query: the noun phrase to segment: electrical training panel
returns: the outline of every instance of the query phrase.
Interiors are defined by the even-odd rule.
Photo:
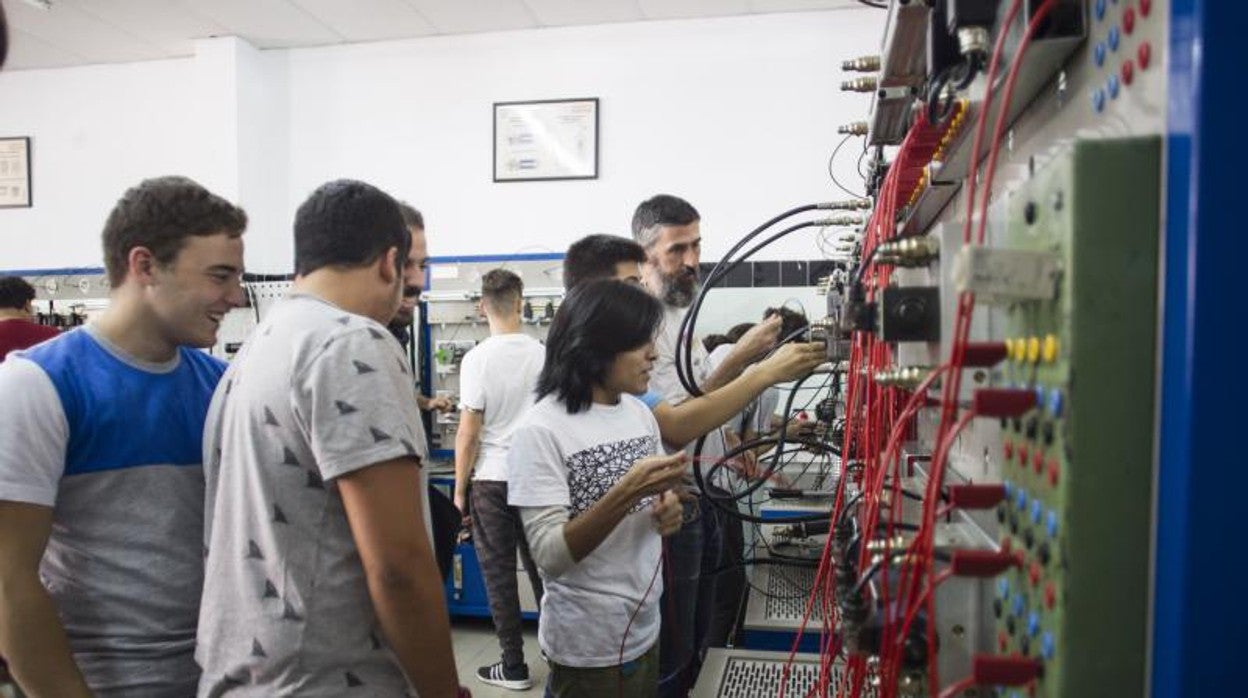
[[[421,295],[425,308],[422,330],[428,350],[427,368],[429,395],[449,397],[458,406],[460,365],[465,354],[490,335],[489,325],[479,307],[482,276],[494,269],[503,268],[517,274],[524,284],[522,332],[544,342],[549,325],[563,296],[561,254],[524,255],[475,257],[463,259],[431,260],[429,268],[429,289]],[[452,457],[458,421],[458,409],[435,417],[430,436],[434,456]]]
[[[884,3],[880,55],[844,57],[844,90],[864,93],[861,120],[842,124],[839,132],[867,152],[865,224],[839,233],[835,251],[846,267],[823,280],[828,315],[812,328],[826,343],[828,363],[805,382],[815,393],[781,412],[791,420],[803,404],[818,416],[816,431],[759,457],[760,474],[733,487],[732,505],[750,530],[742,560],[749,581],[740,630],[725,649],[711,649],[693,692],[697,696],[929,696],[934,697],[1143,695],[1146,690],[1159,315],[1169,1],[1163,0],[891,0]],[[783,213],[756,234],[845,203]],[[803,464],[826,457],[821,478]],[[720,264],[732,266],[744,243]]]

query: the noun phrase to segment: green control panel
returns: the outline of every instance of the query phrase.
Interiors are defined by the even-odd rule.
[[[1035,391],[1037,408],[1002,423],[1002,472],[1008,499],[997,511],[1002,547],[1017,553],[1022,565],[998,578],[992,610],[996,618],[995,651],[1032,657],[1043,662],[1043,674],[1032,688],[1003,690],[1001,696],[1136,696],[1144,694],[1155,389],[1161,140],[1150,137],[1075,142],[1046,164],[1037,164],[1033,176],[1009,198],[1003,253],[1032,252],[1035,256],[1015,255],[1001,264],[1010,271],[998,275],[1005,291],[1018,279],[1019,296],[996,302],[1004,311],[1009,358],[994,375],[996,385]],[[1036,279],[1051,279],[1052,286],[1037,293]]]

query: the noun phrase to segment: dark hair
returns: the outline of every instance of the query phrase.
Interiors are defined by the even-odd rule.
[[[4,65],[7,55],[8,41],[7,23],[2,3],[0,6],[0,68]]]
[[[125,192],[109,213],[102,235],[104,259],[110,285],[117,287],[124,281],[128,268],[128,256],[133,248],[141,246],[150,250],[157,263],[165,267],[173,262],[188,237],[216,235],[223,232],[232,237],[241,236],[247,225],[247,216],[243,210],[211,192],[189,178],[178,176],[166,176],[145,180]]]
[[[508,308],[508,304],[512,303],[523,295],[523,282],[517,274],[508,270],[499,268],[488,271],[482,278],[482,299],[496,311],[503,311]]]
[[[365,182],[343,179],[326,183],[315,190],[296,212],[294,227],[295,274],[304,275],[325,267],[358,267],[372,264],[391,248],[398,248],[396,266],[400,273],[410,250],[411,235],[402,218],[398,204],[388,194]]]
[[[775,308],[767,308],[764,312],[764,320],[774,315],[779,315],[781,319],[781,326],[779,334],[779,340],[795,341],[799,340],[801,332],[809,326],[809,322],[804,314],[787,307],[782,306]]]
[[[682,226],[691,224],[700,220],[700,215],[690,203],[678,197],[665,194],[659,194],[644,201],[636,208],[632,221],[632,231],[633,239],[647,249],[657,240],[658,228],[666,226]]]
[[[566,406],[569,415],[588,410],[592,402],[593,386],[601,384],[618,354],[636,349],[651,341],[662,320],[663,308],[660,302],[646,291],[635,285],[611,279],[599,279],[586,282],[572,289],[557,311],[547,337],[545,364],[538,380],[538,398],[553,394]]]
[[[36,289],[23,278],[15,276],[0,276],[0,308],[24,309],[36,296]]]
[[[416,209],[404,201],[398,200],[396,202],[398,206],[405,225],[409,228],[416,228],[423,231],[425,227],[423,216],[420,211]]]
[[[740,323],[730,328],[725,334],[729,342],[734,343],[738,342],[754,325],[754,323],[745,322],[747,323]]]
[[[727,336],[723,334],[711,334],[704,337],[702,341],[705,349],[708,353],[712,352],[719,346],[732,343],[732,340]]]
[[[602,234],[595,234],[584,237],[573,243],[568,249],[563,262],[563,277],[565,289],[570,289],[589,280],[614,277],[617,265],[622,262],[636,262],[640,264],[646,261],[645,250],[635,242],[619,236]]]

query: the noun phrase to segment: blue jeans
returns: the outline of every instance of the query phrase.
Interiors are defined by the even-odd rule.
[[[664,572],[665,590],[660,602],[661,620],[659,673],[659,694],[661,698],[685,697],[696,679],[707,644],[708,634],[715,608],[715,577],[712,573],[720,566],[721,556],[720,530],[713,504],[701,495],[697,502],[684,502],[684,517],[686,522],[678,532],[667,539],[667,553]]]

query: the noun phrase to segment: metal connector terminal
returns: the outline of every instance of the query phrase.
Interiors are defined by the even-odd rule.
[[[838,126],[837,133],[843,135],[851,135],[864,136],[868,134],[870,126],[868,122],[864,121],[856,121]]]
[[[939,257],[939,238],[933,234],[928,236],[907,238],[881,243],[876,254],[877,263],[909,268],[926,266]]]
[[[974,53],[987,53],[991,45],[991,36],[988,28],[981,26],[966,26],[958,29],[957,34],[960,53],[965,56]]]
[[[917,388],[930,373],[932,369],[928,367],[914,366],[906,366],[877,372],[874,376],[875,383],[882,387],[896,387],[909,390]],[[938,387],[939,379],[932,382],[932,387]]]
[[[841,65],[842,71],[861,72],[875,72],[879,70],[881,66],[881,57],[878,55],[865,55],[843,61]]]
[[[872,553],[881,553],[885,551],[898,550],[905,547],[907,541],[900,535],[892,538],[878,539],[869,541],[866,543],[868,551]]]
[[[851,199],[828,202],[818,204],[818,208],[822,210],[866,210],[872,208],[873,204],[871,200],[866,198],[860,199]]]
[[[813,221],[816,226],[823,227],[834,227],[855,226],[865,224],[865,219],[859,214],[840,214],[826,218]]]
[[[840,88],[842,91],[868,93],[875,92],[878,88],[878,79],[874,77],[861,77],[841,82]]]

